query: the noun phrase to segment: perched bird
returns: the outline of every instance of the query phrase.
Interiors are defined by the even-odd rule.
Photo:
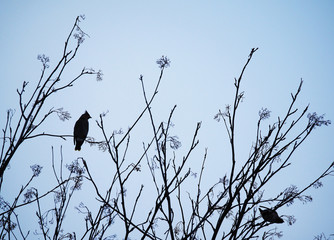
[[[265,207],[262,207],[267,209],[262,210],[264,209],[259,209],[262,217],[265,221],[267,221],[271,223],[283,223],[284,221],[283,219],[279,217],[276,211]]]
[[[88,119],[91,118],[91,117],[87,111],[85,111],[85,113],[81,115],[81,116],[76,122],[74,128],[74,138],[75,150],[81,151],[81,147],[84,142],[86,138],[88,133],[89,127]]]

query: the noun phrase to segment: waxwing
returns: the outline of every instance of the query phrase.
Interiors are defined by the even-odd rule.
[[[91,118],[91,117],[87,111],[85,111],[85,113],[81,115],[81,116],[76,122],[74,128],[74,138],[75,150],[81,151],[81,147],[85,140],[87,136],[89,128],[89,124],[88,119]]]
[[[265,221],[267,221],[271,223],[282,223],[284,222],[282,218],[279,217],[277,212],[274,210],[264,207],[262,207],[267,209],[259,209],[262,217]]]

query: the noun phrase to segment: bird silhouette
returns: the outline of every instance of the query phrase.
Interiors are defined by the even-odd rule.
[[[267,208],[265,209],[259,209],[262,217],[265,221],[267,221],[271,223],[283,223],[284,221],[283,219],[279,217],[277,212],[274,210],[261,206],[263,208]]]
[[[80,151],[81,149],[81,147],[84,142],[86,138],[88,133],[89,127],[88,119],[91,118],[91,117],[87,111],[85,111],[85,113],[81,115],[81,116],[76,122],[74,128],[74,138],[75,150],[78,151],[76,150]]]

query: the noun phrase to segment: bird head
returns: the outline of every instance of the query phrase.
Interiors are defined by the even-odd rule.
[[[83,113],[84,118],[88,119],[92,117],[90,115],[86,110],[84,114]]]

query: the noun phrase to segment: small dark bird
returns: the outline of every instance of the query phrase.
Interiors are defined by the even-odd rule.
[[[265,207],[262,207],[267,209],[262,210],[264,209],[259,209],[262,217],[265,221],[267,221],[271,223],[283,223],[284,221],[283,219],[279,217],[276,211]]]
[[[88,133],[89,127],[88,119],[91,118],[91,117],[87,111],[85,111],[85,113],[81,115],[81,116],[76,122],[74,128],[74,138],[75,150],[81,151],[81,147],[84,142],[86,138]]]

